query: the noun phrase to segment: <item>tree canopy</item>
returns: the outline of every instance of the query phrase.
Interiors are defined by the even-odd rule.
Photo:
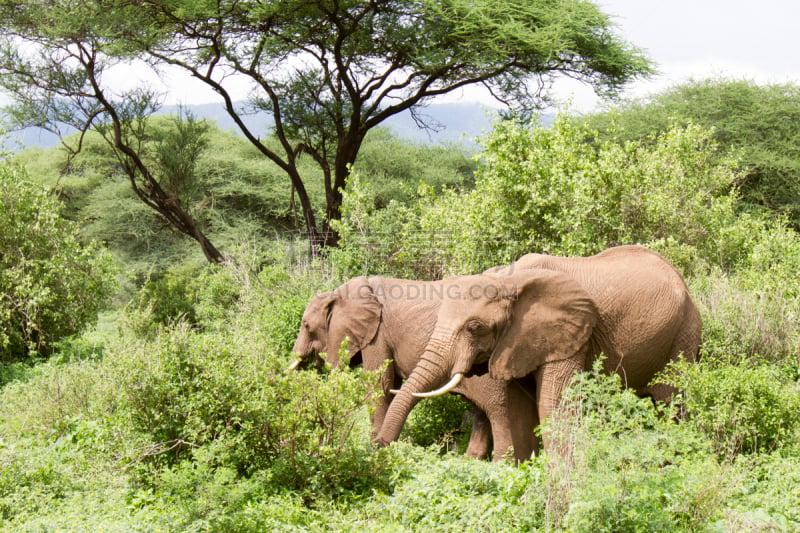
[[[589,1],[559,0],[400,1],[396,0],[283,0],[274,2],[127,0],[84,2],[6,0],[0,4],[2,86],[16,97],[18,123],[57,126],[68,122],[83,131],[99,124],[111,123],[109,139],[140,175],[152,174],[147,165],[136,163],[136,124],[156,108],[157,96],[144,85],[123,93],[104,83],[108,68],[140,58],[156,66],[172,65],[189,73],[215,90],[245,137],[287,174],[298,197],[308,233],[313,243],[330,244],[337,240],[328,222],[338,218],[346,177],[367,132],[394,114],[410,109],[421,126],[429,126],[421,110],[430,99],[468,85],[482,84],[499,100],[516,109],[528,110],[546,102],[551,82],[560,74],[591,84],[599,93],[613,93],[631,79],[651,72],[643,53],[617,36],[608,17]],[[297,162],[302,156],[310,156],[323,171],[326,207],[320,227]],[[243,121],[244,114],[260,109],[269,112],[279,147],[271,146]],[[251,86],[251,96],[244,106],[234,100],[233,91],[244,80]],[[174,201],[166,192],[155,206],[170,206]],[[146,189],[158,193],[158,179]]]

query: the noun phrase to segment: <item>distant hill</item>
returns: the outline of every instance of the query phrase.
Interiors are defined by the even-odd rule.
[[[432,104],[419,110],[416,114],[424,116],[426,121],[436,125],[433,129],[419,129],[410,112],[404,112],[389,119],[384,124],[400,137],[423,143],[442,143],[453,142],[472,147],[476,137],[490,130],[496,113],[492,108],[476,103],[449,103],[447,104]],[[49,147],[59,144],[57,136],[39,128],[28,128],[15,132],[9,132],[3,145],[9,150],[14,151],[32,146]],[[214,121],[223,130],[236,130],[236,125],[226,112],[222,104],[184,106],[195,116]],[[271,127],[272,121],[265,113],[247,116],[245,122],[258,133],[263,134]],[[158,113],[163,114],[175,114],[178,110],[178,106],[165,106]],[[552,120],[552,116],[543,116],[543,122],[548,123]]]

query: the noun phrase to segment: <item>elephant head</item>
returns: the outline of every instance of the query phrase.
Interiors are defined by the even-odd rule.
[[[397,437],[411,408],[420,396],[442,394],[457,384],[463,375],[482,368],[485,362],[492,378],[506,380],[522,378],[548,363],[585,358],[589,341],[598,319],[597,311],[591,298],[572,278],[563,273],[544,269],[497,269],[492,272],[454,279],[446,292],[448,296],[440,307],[434,332],[419,363],[401,388],[387,413],[383,427],[377,438],[378,444],[387,444]]]
[[[295,369],[306,360],[312,357],[318,358],[321,353],[326,353],[326,361],[335,367],[341,363],[338,354],[342,341],[348,337],[348,351],[354,356],[375,337],[381,320],[381,305],[365,277],[356,277],[333,291],[324,292],[314,296],[307,306],[302,318],[301,326],[292,352],[299,357],[290,368]]]

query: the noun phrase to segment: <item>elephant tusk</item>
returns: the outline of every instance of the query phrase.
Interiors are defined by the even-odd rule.
[[[449,382],[439,389],[433,391],[422,393],[417,393],[413,392],[411,393],[414,397],[419,398],[423,398],[440,396],[450,391],[458,385],[462,379],[464,375],[463,373],[456,373]]]
[[[291,364],[288,370],[290,371],[294,371],[295,370],[302,364],[303,360],[299,358],[298,358]]]
[[[398,394],[401,391],[398,389],[390,389],[389,392],[394,395]]]

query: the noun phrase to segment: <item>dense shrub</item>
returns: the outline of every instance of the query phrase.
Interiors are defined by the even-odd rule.
[[[59,216],[60,203],[42,188],[29,182],[24,172],[2,160],[0,166],[0,292],[3,296],[0,300],[0,360],[47,353],[58,339],[81,331],[96,321],[98,311],[106,302],[114,286],[113,267],[110,256],[95,243],[84,245],[79,242],[77,226]]]
[[[355,173],[349,177],[347,192],[343,195],[342,220],[332,222],[332,227],[341,235],[338,249],[326,250],[326,254],[338,276],[345,278],[361,275],[383,275],[413,279],[437,279],[443,277],[449,267],[443,244],[450,238],[451,221],[439,228],[428,230],[421,225],[424,212],[431,207],[434,196],[432,189],[422,186],[418,189],[415,202],[404,203],[393,201],[380,210],[375,205],[376,193],[374,187]]]
[[[376,498],[366,506],[366,511],[373,515],[378,525],[374,529],[423,532],[428,531],[542,531],[544,503],[546,497],[545,478],[541,462],[534,462],[518,468],[508,463],[495,464],[476,461],[467,461],[451,455],[440,458],[400,445],[397,461],[407,461],[406,478],[400,481],[392,494]],[[337,524],[339,530],[347,530],[349,525],[342,521]]]
[[[735,355],[726,360],[708,358],[695,365],[681,364],[675,366],[667,379],[681,388],[685,395],[684,402],[692,424],[712,442],[717,452],[728,456],[738,453],[768,453],[780,448],[789,447],[796,451],[800,430],[797,414],[800,409],[800,386],[795,381],[796,375],[789,375],[779,367],[755,359],[741,358],[737,363]]]
[[[736,232],[736,194],[733,185],[737,177],[731,162],[714,160],[717,149],[710,132],[691,125],[670,130],[649,145],[631,142],[623,146],[607,143],[596,149],[587,142],[592,133],[561,117],[547,129],[539,125],[528,129],[512,121],[500,121],[484,140],[473,191],[462,193],[451,191],[439,195],[422,188],[416,206],[390,205],[384,210],[373,209],[373,192],[356,180],[350,184],[342,210],[342,249],[335,258],[352,269],[422,274],[437,278],[446,273],[473,273],[531,252],[572,255],[588,255],[618,244],[642,243],[664,254],[688,273],[705,264],[721,264],[728,268],[738,263],[746,233],[744,226]]]
[[[800,239],[780,219],[740,213],[729,187],[736,173],[717,159],[708,133],[692,125],[626,146],[584,144],[588,131],[562,121],[548,131],[504,122],[487,138],[474,193],[424,186],[396,191],[391,180],[353,177],[345,199],[341,250],[332,251],[326,262],[308,262],[306,242],[231,238],[227,264],[198,269],[159,266],[113,327],[107,315],[100,331],[54,343],[58,353],[42,364],[4,366],[0,394],[0,530],[247,531],[456,531],[723,531],[800,529],[798,391],[797,337],[800,326]],[[619,378],[594,371],[580,374],[544,430],[554,443],[548,452],[518,467],[443,453],[441,443],[467,438],[463,402],[453,396],[422,402],[411,412],[402,441],[378,450],[370,443],[367,393],[376,377],[345,369],[286,373],[301,315],[311,295],[354,275],[379,273],[426,278],[479,269],[531,251],[578,254],[594,252],[612,243],[639,241],[664,253],[684,270],[705,322],[701,363],[678,367],[663,376],[683,388],[687,419],[674,419],[672,410],[621,388]],[[389,139],[369,154],[377,170],[395,141]],[[422,170],[404,159],[408,176]],[[146,269],[132,276],[138,289]],[[452,175],[432,168],[429,177]],[[238,202],[234,190],[225,202]]]
[[[171,268],[156,274],[147,281],[134,297],[128,305],[133,309],[146,313],[150,319],[147,329],[151,330],[159,325],[166,325],[171,322],[182,320],[194,325],[197,321],[195,309],[196,295],[198,289],[197,282],[201,269],[200,267]]]
[[[81,238],[101,242],[131,270],[132,284],[126,297],[130,298],[147,280],[157,281],[162,272],[182,263],[204,264],[205,260],[195,241],[175,231],[134,193],[113,152],[97,133],[90,130],[83,140],[81,152],[68,161],[63,149],[27,149],[15,155],[15,159],[35,169],[35,181],[57,192],[64,203],[62,210],[66,218],[80,223]],[[302,213],[297,198],[283,170],[267,159],[245,139],[233,133],[199,121],[197,125],[204,133],[200,144],[195,143],[196,152],[184,181],[165,179],[171,191],[180,192],[182,204],[191,212],[211,241],[228,257],[234,257],[242,241],[261,242],[290,237],[303,229]],[[356,168],[374,188],[373,206],[383,206],[394,200],[404,203],[412,201],[420,182],[434,188],[469,186],[475,164],[461,146],[432,146],[401,139],[386,129],[376,128],[368,134],[360,150]],[[182,123],[173,117],[157,116],[148,121],[147,141],[142,151],[154,162],[156,153],[181,141],[176,135]],[[300,154],[298,162],[312,205],[325,205],[324,179],[318,166],[309,156]],[[261,142],[271,145],[278,140],[266,136]],[[71,145],[77,145],[77,135],[66,140]]]
[[[799,282],[794,274],[784,277],[768,270],[749,268],[733,274],[727,274],[715,268],[707,274],[697,276],[690,282],[690,290],[703,318],[703,345],[701,351],[703,358],[737,362],[743,358],[755,358],[768,360],[783,364],[790,364],[796,359],[800,329],[800,300],[795,296]]]
[[[621,143],[629,140],[644,141],[656,134],[666,132],[675,124],[693,123],[714,129],[713,137],[726,149],[738,153],[743,171],[739,183],[745,203],[767,206],[771,210],[785,213],[795,229],[800,228],[800,182],[796,179],[800,171],[800,146],[798,142],[800,115],[800,86],[795,83],[758,84],[751,80],[716,77],[702,80],[690,80],[643,98],[620,102],[609,110],[581,117],[592,129],[598,131],[597,138]]]
[[[288,358],[261,352],[247,331],[238,330],[227,333],[200,333],[180,323],[159,331],[152,340],[129,339],[107,349],[113,358],[114,379],[127,422],[152,439],[152,448],[146,453],[159,463],[178,465],[183,461],[207,457],[213,467],[225,467],[240,475],[268,469],[274,486],[304,490],[319,495],[358,489],[376,484],[384,454],[369,450],[366,396],[373,379],[342,369],[321,377],[314,372],[285,372]]]
[[[735,511],[730,513],[734,519],[739,519],[743,524],[740,530],[748,529],[750,523],[761,524],[771,522],[775,524],[775,530],[786,531],[795,531],[800,529],[800,465],[796,454],[774,453],[756,457],[750,464],[748,475],[742,484],[742,489],[734,500],[730,502]],[[728,529],[735,530],[736,526]]]
[[[471,423],[470,404],[455,395],[445,395],[439,397],[428,399],[416,405],[405,424],[401,434],[401,439],[408,439],[416,445],[425,447],[439,445],[442,450],[452,449],[464,453],[470,435]]]
[[[619,375],[605,376],[598,361],[591,371],[578,375],[564,395],[560,408],[542,429],[552,440],[548,463],[547,525],[549,529],[573,531],[610,531],[701,530],[719,516],[724,502],[733,492],[739,480],[732,470],[732,464],[718,463],[705,439],[691,427],[659,414],[661,408],[648,399],[637,398],[630,389],[622,389]]]

